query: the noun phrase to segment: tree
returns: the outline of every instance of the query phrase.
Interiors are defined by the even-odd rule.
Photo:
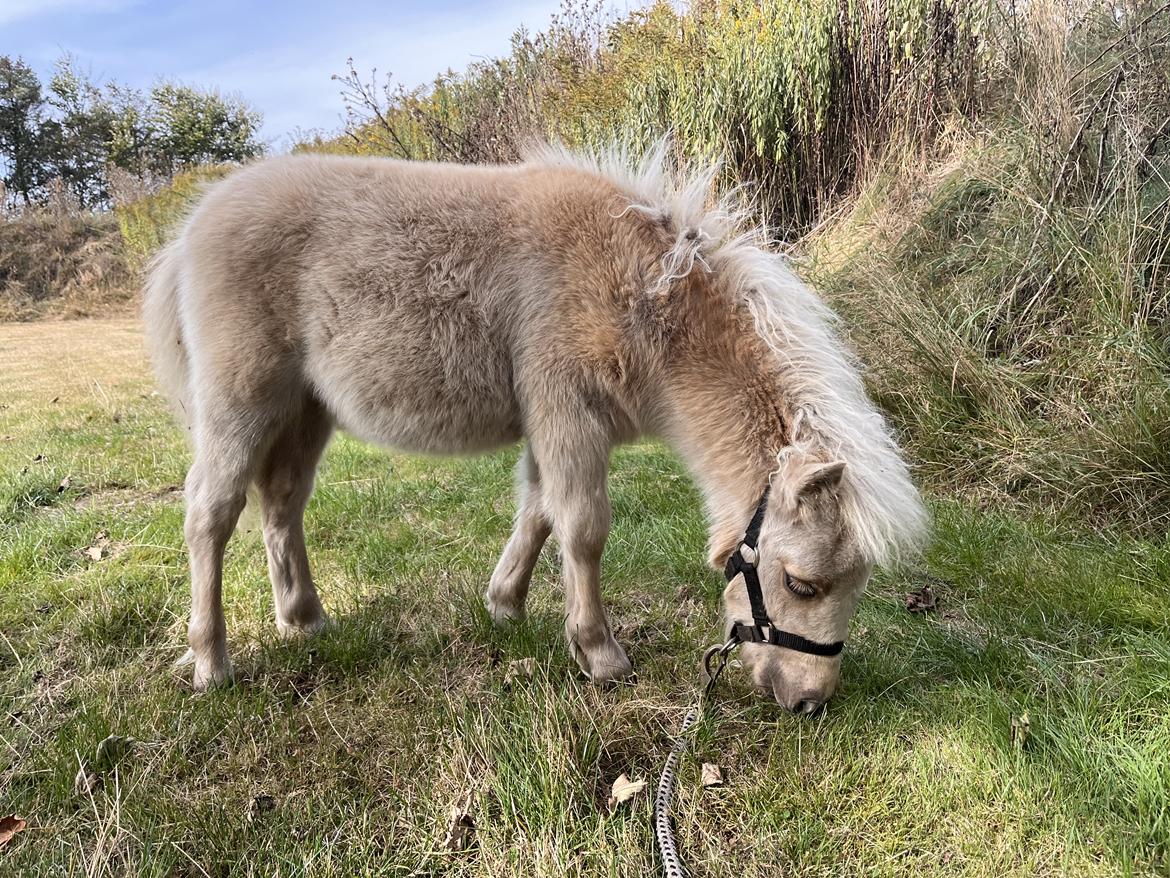
[[[110,163],[142,180],[151,173],[152,130],[149,124],[148,108],[141,92],[112,82],[107,88],[108,99],[113,115],[108,151]]]
[[[241,162],[264,152],[258,137],[261,116],[238,98],[225,98],[216,92],[167,83],[157,85],[146,98],[141,92],[115,83],[96,84],[68,55],[60,59],[45,91],[35,72],[21,60],[0,55],[0,168],[7,191],[27,205],[47,197],[46,183],[57,177],[83,207],[109,207],[112,168],[121,168],[142,182],[170,177],[180,169],[200,164]]]
[[[262,116],[237,99],[226,98],[214,91],[202,91],[186,86],[165,83],[154,88],[151,93],[148,126],[153,131],[152,150],[156,170],[169,175],[182,168],[203,163],[240,162],[263,153],[263,144],[256,139]]]
[[[0,55],[0,157],[3,161],[5,171],[3,181],[8,190],[18,194],[26,205],[30,204],[35,194],[46,180],[46,139],[44,129],[45,104],[40,82],[33,70],[18,58]]]
[[[108,96],[86,76],[78,71],[72,58],[66,56],[57,62],[55,75],[50,79],[48,104],[56,110],[55,118],[44,126],[44,134],[52,140],[44,146],[53,174],[59,177],[83,205],[103,205],[109,200],[106,185],[106,166],[109,159],[115,121],[115,111]]]

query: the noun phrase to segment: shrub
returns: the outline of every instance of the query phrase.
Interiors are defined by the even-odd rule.
[[[47,315],[62,316],[82,316],[124,309],[133,298],[137,284],[136,275],[127,266],[117,225],[109,215],[54,213],[45,210],[27,210],[18,217],[0,220],[0,320],[26,320]]]

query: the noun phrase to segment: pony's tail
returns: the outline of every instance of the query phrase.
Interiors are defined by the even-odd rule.
[[[190,374],[189,360],[180,318],[179,305],[181,275],[179,241],[174,241],[164,247],[152,258],[147,271],[142,311],[150,357],[160,386],[189,435],[192,421]]]
[[[181,244],[176,240],[162,248],[150,261],[147,271],[142,310],[149,353],[159,383],[190,441],[193,419],[192,392],[187,340],[184,336],[180,313],[181,277]],[[241,530],[252,531],[259,529],[258,494],[255,484],[250,484],[247,490],[247,502],[237,525]]]

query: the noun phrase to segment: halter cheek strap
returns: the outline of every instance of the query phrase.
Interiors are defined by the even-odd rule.
[[[743,539],[729,557],[724,572],[729,584],[738,574],[743,576],[750,604],[753,623],[749,624],[739,621],[734,622],[731,629],[731,640],[740,643],[764,643],[814,655],[830,657],[840,654],[844,646],[844,640],[827,644],[809,640],[797,634],[777,628],[768,615],[756,564],[758,557],[757,547],[770,492],[770,485],[764,492],[748,525]],[[746,547],[752,551],[753,561],[745,561],[742,550]],[[786,568],[783,573],[785,587],[789,586],[790,576]]]

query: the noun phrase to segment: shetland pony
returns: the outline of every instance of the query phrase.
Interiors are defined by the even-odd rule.
[[[723,568],[767,489],[755,559],[769,615],[797,636],[820,642],[842,641],[872,568],[915,546],[925,530],[926,515],[888,427],[867,397],[857,369],[834,332],[832,314],[726,201],[711,204],[714,167],[689,173],[669,165],[663,144],[638,160],[618,149],[589,156],[547,146],[515,166],[477,166],[308,155],[278,158],[243,167],[208,190],[177,237],[157,255],[150,270],[143,310],[156,371],[189,430],[195,456],[185,483],[192,598],[188,637],[197,689],[221,682],[231,675],[221,594],[223,554],[251,485],[258,493],[278,630],[287,635],[316,631],[326,621],[310,573],[302,522],[318,462],[335,426],[375,443],[413,452],[468,455],[526,439],[518,468],[519,506],[514,529],[487,587],[486,605],[499,623],[522,617],[532,571],[545,540],[555,532],[563,560],[566,640],[577,663],[595,682],[625,678],[632,666],[610,629],[602,603],[600,560],[611,522],[605,477],[612,447],[645,435],[661,437],[682,456],[701,489],[710,525],[709,562]],[[742,653],[757,685],[791,710],[812,710],[836,688],[841,659],[754,643]],[[732,578],[723,595],[728,624],[751,617],[743,577]]]

